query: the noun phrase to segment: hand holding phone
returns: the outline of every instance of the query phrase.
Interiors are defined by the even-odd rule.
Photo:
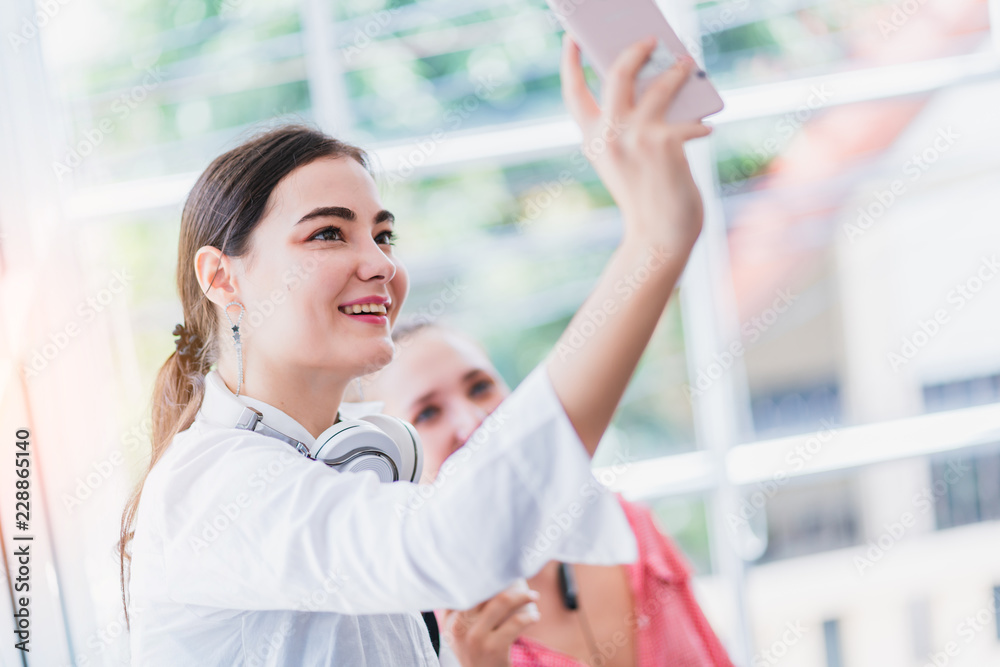
[[[563,98],[583,136],[582,149],[621,211],[624,225],[623,243],[633,242],[645,247],[658,248],[673,255],[682,267],[700,231],[703,218],[703,203],[692,176],[683,148],[686,141],[708,135],[712,130],[699,121],[673,122],[665,120],[665,115],[694,69],[693,60],[682,59],[650,82],[642,96],[635,99],[636,77],[655,48],[654,39],[639,41],[625,49],[610,67],[601,105],[597,103],[585,80],[578,47],[567,32],[564,41],[561,71]]]
[[[613,63],[629,46],[649,36],[657,37],[657,46],[637,75],[636,96],[641,97],[655,77],[667,70],[679,59],[691,56],[653,0],[547,0],[549,6],[592,64],[605,87]],[[665,120],[683,122],[699,120],[722,110],[724,106],[723,101],[703,70],[695,68],[690,74],[666,113]]]

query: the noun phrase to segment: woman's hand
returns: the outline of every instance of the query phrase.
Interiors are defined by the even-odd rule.
[[[702,228],[703,205],[683,150],[684,141],[708,135],[712,130],[700,122],[668,123],[664,119],[667,110],[691,72],[694,63],[687,57],[651,81],[638,102],[634,102],[636,76],[654,49],[656,41],[652,38],[634,44],[619,55],[606,77],[602,93],[602,109],[597,103],[586,84],[578,47],[566,33],[564,37],[561,71],[563,100],[583,133],[583,151],[617,204],[623,216],[626,237],[671,252],[689,252]]]
[[[667,123],[662,118],[691,70],[691,61],[679,63],[652,81],[637,104],[633,103],[636,75],[655,46],[652,40],[631,46],[618,57],[604,84],[604,109],[598,106],[586,85],[577,46],[566,36],[561,71],[564,100],[583,132],[584,152],[620,208],[624,223],[623,239],[603,271],[592,293],[571,321],[546,363],[554,390],[588,454],[592,457],[617,407],[673,291],[702,228],[703,205],[682,148],[685,140],[708,135],[711,129],[700,123]]]
[[[446,610],[443,615],[443,635],[463,667],[508,667],[510,646],[526,627],[538,620],[537,614],[519,608],[538,599],[535,591],[518,592],[506,590],[466,611]]]

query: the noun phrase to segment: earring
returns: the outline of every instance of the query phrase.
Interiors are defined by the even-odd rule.
[[[356,378],[357,390],[359,401],[364,402],[364,393],[362,385],[361,377]]]
[[[245,312],[243,304],[237,301],[233,301],[226,305],[225,310],[226,316],[232,326],[234,345],[236,350],[238,363],[238,385],[236,395],[238,398],[242,386],[244,373],[243,368],[243,362],[242,345],[239,327]],[[229,308],[233,306],[237,306],[241,309],[236,323],[234,324],[228,312]]]

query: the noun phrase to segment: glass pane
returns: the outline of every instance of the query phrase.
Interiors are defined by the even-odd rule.
[[[435,131],[447,132],[564,113],[558,79],[560,40],[555,23],[547,17],[543,0],[511,0],[504,2],[437,0],[406,2],[375,0],[371,2],[332,3],[337,19],[336,36],[357,132],[366,139],[391,140],[429,134]]]
[[[395,183],[383,189],[383,203],[397,214],[400,253],[409,268],[413,285],[403,314],[443,317],[484,341],[501,373],[513,387],[552,349],[591,290],[619,239],[621,225],[609,196],[591,169],[568,156],[507,166],[487,166],[459,171],[439,177]],[[695,448],[690,404],[682,389],[687,380],[679,299],[675,293],[614,421],[614,428],[594,459],[597,466],[688,451]],[[446,301],[443,294],[458,291],[459,298]],[[560,179],[565,172],[573,178]]]
[[[998,456],[996,444],[986,448],[868,466],[845,472],[827,473],[785,482],[743,488],[744,496],[766,512],[769,542],[765,557],[747,567],[746,603],[754,639],[754,652],[762,664],[777,654],[797,665],[851,664],[874,665],[885,663],[883,651],[919,665],[937,663],[962,622],[983,611],[974,634],[993,633],[991,589],[995,586],[994,560],[987,556],[997,541],[997,522],[977,513],[977,481],[997,485]],[[990,664],[997,645],[982,641],[967,644],[969,664]],[[952,569],[940,567],[943,562],[957,564]]]
[[[1000,164],[992,147],[1000,137],[993,115],[986,110],[1000,90],[996,80],[909,98],[840,106],[802,116],[771,117],[719,127],[713,138],[720,194],[728,226],[730,263],[757,437],[820,430],[824,423],[856,424],[996,401],[998,396],[993,379],[1000,371],[1000,312],[992,304],[999,264],[992,250],[1000,241],[994,213],[1000,206],[995,184]]]
[[[966,54],[991,47],[988,5],[986,0],[910,1],[882,0],[725,0],[698,3],[697,10],[701,31],[701,45],[707,70],[721,89],[782,81],[794,78]]]
[[[42,41],[54,95],[67,128],[65,152],[53,166],[60,180],[80,187],[198,170],[223,150],[246,126],[284,116],[310,120],[310,102],[297,1],[285,0],[264,4],[240,0],[186,0],[168,3],[128,2],[124,0],[82,0],[61,6],[58,16],[45,28]]]
[[[698,497],[672,497],[656,499],[647,503],[664,535],[680,550],[685,558],[692,567],[695,575],[705,575],[712,574],[712,566],[705,499]]]
[[[810,480],[804,483],[795,483],[779,490],[768,498],[766,508],[768,537],[766,550],[760,562],[805,556],[809,554],[852,546],[859,541],[861,526],[861,516],[857,503],[859,492],[849,478],[825,481]]]

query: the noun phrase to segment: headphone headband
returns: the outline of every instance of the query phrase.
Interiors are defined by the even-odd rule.
[[[263,422],[263,414],[259,411],[249,406],[245,406],[235,424],[236,428],[260,433],[267,436],[274,437],[287,443],[304,455],[309,456],[310,454],[308,446],[303,443],[272,428]]]

